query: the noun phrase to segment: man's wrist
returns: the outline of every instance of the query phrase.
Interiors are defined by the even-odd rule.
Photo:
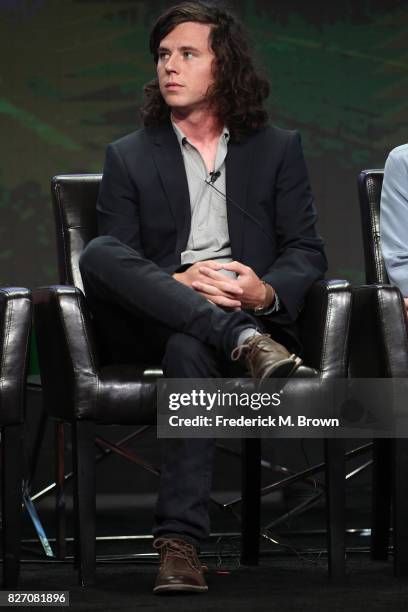
[[[265,290],[265,294],[263,302],[254,308],[254,312],[258,314],[265,310],[269,310],[273,303],[275,298],[275,292],[273,288],[269,284],[264,281],[262,281]]]
[[[271,285],[267,283],[265,283],[266,293],[265,300],[265,304],[264,308],[270,308],[273,304],[275,300],[275,292]]]

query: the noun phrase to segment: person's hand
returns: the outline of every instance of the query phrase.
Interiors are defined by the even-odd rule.
[[[210,279],[214,279],[214,275],[217,274],[217,271],[223,269],[235,272],[238,276],[236,281],[238,286],[242,288],[243,292],[240,297],[240,300],[243,308],[253,309],[261,305],[268,306],[272,305],[275,295],[273,288],[270,303],[265,304],[266,296],[266,288],[264,284],[250,267],[236,261],[229,263],[220,263],[214,262],[210,268],[206,261],[202,267],[202,273]]]
[[[202,262],[198,262],[192,265],[185,271],[181,273],[174,273],[173,278],[198,292],[211,302],[221,307],[237,310],[241,309],[241,297],[243,290],[235,279],[230,278],[218,271],[221,268],[217,268],[218,264],[211,260]],[[214,273],[211,277],[204,272],[209,270]]]

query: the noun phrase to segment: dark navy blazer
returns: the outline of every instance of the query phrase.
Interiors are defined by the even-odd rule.
[[[253,133],[242,142],[229,141],[226,162],[227,217],[233,259],[248,265],[264,280],[274,287],[284,307],[281,312],[271,315],[273,322],[286,324],[295,320],[302,307],[306,293],[314,281],[322,278],[327,268],[323,242],[315,230],[316,213],[298,133],[269,126]],[[108,146],[97,207],[99,234],[115,236],[171,274],[180,267],[180,255],[185,249],[189,235],[191,219],[188,185],[182,155],[171,123],[158,127],[143,128],[126,136]]]

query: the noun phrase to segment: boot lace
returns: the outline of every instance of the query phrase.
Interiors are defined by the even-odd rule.
[[[245,342],[235,347],[231,353],[231,361],[237,361],[244,357],[249,357],[250,361],[261,351],[265,349],[262,346],[263,341],[267,338],[270,338],[270,334],[253,335]]]
[[[188,543],[183,540],[167,538],[157,538],[153,544],[153,548],[160,552],[161,562],[164,564],[169,557],[176,557],[187,561],[192,569],[201,571],[203,569],[200,563],[194,546]]]

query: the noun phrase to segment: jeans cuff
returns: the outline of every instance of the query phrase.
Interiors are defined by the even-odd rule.
[[[160,533],[159,534],[155,533],[154,538],[155,540],[160,538],[179,539],[191,544],[196,548],[198,553],[200,552],[200,542],[194,538],[190,536],[183,533],[169,532]]]

